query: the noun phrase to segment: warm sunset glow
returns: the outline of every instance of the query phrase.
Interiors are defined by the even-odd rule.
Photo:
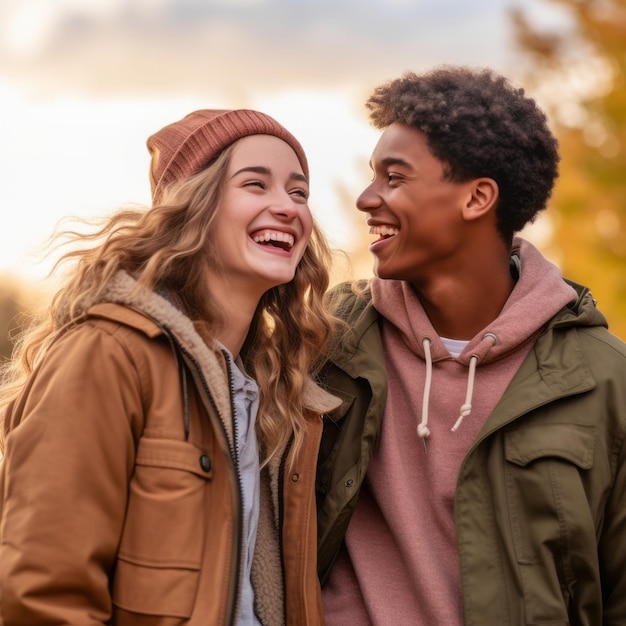
[[[52,261],[38,262],[37,251],[62,217],[69,215],[91,216],[109,212],[125,202],[149,202],[147,136],[159,128],[197,108],[252,107],[273,115],[300,139],[309,156],[312,179],[311,207],[334,246],[350,249],[360,246],[350,213],[357,194],[369,178],[368,160],[378,133],[369,126],[363,104],[374,86],[407,70],[421,70],[444,63],[488,65],[505,72],[514,66],[505,13],[517,0],[489,0],[483,3],[381,0],[327,3],[256,0],[190,1],[181,5],[173,0],[60,0],[51,4],[28,0],[9,0],[0,5],[0,165],[3,205],[0,214],[0,270],[35,279],[46,274]],[[540,3],[523,2],[531,10]]]

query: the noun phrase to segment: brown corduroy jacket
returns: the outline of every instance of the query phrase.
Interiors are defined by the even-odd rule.
[[[241,496],[236,465],[230,452],[232,443],[230,394],[222,355],[207,348],[189,321],[160,296],[133,294],[134,282],[126,275],[118,275],[107,297],[112,301],[92,306],[83,321],[58,338],[20,396],[9,408],[5,424],[6,446],[0,472],[0,625],[102,624],[160,626],[233,624],[236,619],[240,586]],[[322,418],[311,420],[304,446],[292,465],[279,460],[262,473],[262,501],[253,574],[257,613],[264,624],[323,624],[317,569],[314,476]],[[310,382],[306,405],[320,415],[337,401]]]

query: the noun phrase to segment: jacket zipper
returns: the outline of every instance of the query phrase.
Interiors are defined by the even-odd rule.
[[[180,352],[193,367],[191,369],[197,376],[205,396],[218,418],[222,434],[229,450],[237,485],[238,497],[238,522],[236,530],[235,545],[236,568],[235,589],[231,591],[230,614],[227,622],[232,626],[236,623],[235,619],[238,611],[240,590],[242,573],[241,569],[243,525],[243,490],[236,446],[237,428],[236,421],[233,416],[233,442],[229,440],[228,433],[222,416],[219,411],[201,368],[193,356],[172,336],[166,331],[166,336],[171,337]],[[233,384],[231,378],[230,368],[227,366],[231,412],[234,403],[233,394]],[[227,355],[222,352],[227,360]]]
[[[236,418],[234,406],[234,387],[231,368],[232,364],[230,357],[226,351],[222,350],[222,353],[227,363],[227,373],[231,411],[233,430],[233,439],[231,453],[234,461],[234,465],[238,488],[240,505],[239,510],[239,522],[237,526],[237,545],[239,546],[236,573],[237,587],[234,604],[233,619],[239,612],[240,607],[239,604],[241,589],[243,582],[242,561],[244,556],[243,545],[243,530],[244,526],[243,511],[243,489],[238,449],[237,445],[238,441],[238,424]]]
[[[290,438],[282,455],[278,473],[278,498],[279,520],[279,555],[282,575],[283,593],[283,613],[286,619],[287,613],[287,601],[286,574],[284,564],[284,547],[283,543],[284,517],[284,491],[285,469],[287,459],[294,439]]]

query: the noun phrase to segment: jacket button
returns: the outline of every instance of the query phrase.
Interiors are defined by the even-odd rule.
[[[212,467],[211,461],[208,455],[204,454],[200,456],[199,461],[202,471],[206,472],[210,472]]]
[[[295,473],[291,475],[291,481],[293,482],[297,482],[299,479],[299,474],[297,473]]]
[[[354,480],[353,479],[349,479],[345,481],[345,485],[346,487],[350,487],[353,486],[354,482]]]

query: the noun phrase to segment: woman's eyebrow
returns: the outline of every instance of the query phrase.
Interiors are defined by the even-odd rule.
[[[289,177],[290,179],[304,182],[308,184],[308,180],[307,177],[303,174],[295,172],[293,172]]]
[[[232,178],[240,174],[245,172],[249,172],[266,175],[269,175],[271,172],[270,168],[263,166],[247,166],[242,168],[234,173],[231,177]]]
[[[245,166],[232,174],[231,179],[242,173],[249,172],[264,175],[271,175],[271,169],[265,166]],[[308,179],[303,174],[296,172],[292,172],[289,177],[290,179],[304,182],[308,184]]]

